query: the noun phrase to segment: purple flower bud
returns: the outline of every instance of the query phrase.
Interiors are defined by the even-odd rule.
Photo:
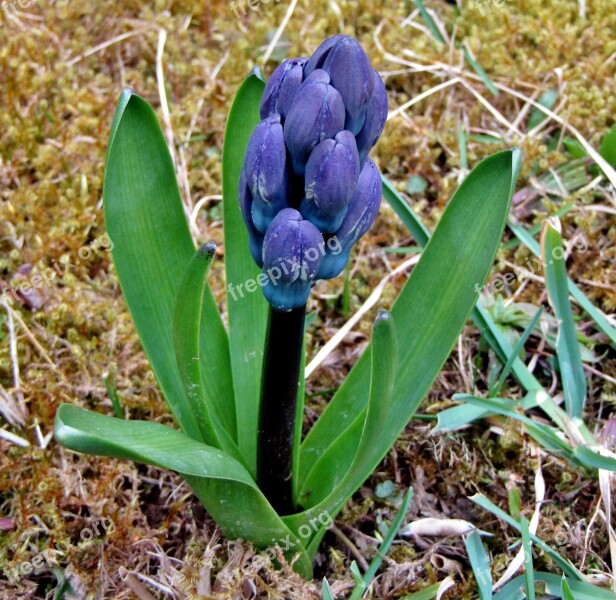
[[[240,207],[249,235],[249,249],[253,259],[259,267],[263,267],[262,250],[264,237],[262,233],[258,231],[254,225],[252,215],[252,205],[253,203],[252,194],[246,182],[245,168],[241,172],[239,187],[239,197]]]
[[[315,69],[322,69],[324,62],[332,48],[340,41],[347,36],[341,35],[335,35],[323,41],[308,60],[304,66],[304,73],[305,77],[309,76]]]
[[[332,86],[325,82],[326,74],[321,71],[317,70],[301,85],[290,107],[284,126],[284,136],[292,161],[294,170],[299,176],[304,174],[307,160],[313,148],[324,139],[332,138],[344,128],[345,110],[341,95]]]
[[[332,86],[341,94],[346,112],[344,128],[351,131],[355,136],[359,133],[364,123],[368,102],[373,92],[374,85],[373,70],[367,55],[359,43],[354,39],[348,36],[336,36],[323,42],[306,65],[305,75],[310,75],[316,67],[324,70],[329,74]]]
[[[344,219],[340,227],[328,242],[326,251],[317,276],[320,279],[330,279],[340,274],[348,261],[352,247],[368,230],[377,216],[382,196],[382,185],[380,173],[372,160],[368,158],[365,163],[359,177]],[[333,251],[330,243],[332,239],[336,239],[337,245]]]
[[[350,131],[342,131],[336,135],[335,140],[329,139],[325,140],[316,146],[310,155],[306,165],[305,180],[305,197],[300,205],[300,211],[304,217],[313,223],[321,232],[332,233],[338,230],[342,223],[356,183],[360,172],[359,160],[355,138]]]
[[[256,127],[248,143],[244,164],[246,182],[253,196],[252,215],[254,225],[263,234],[278,212],[287,206],[289,185],[287,167],[287,156],[283,130],[280,120],[280,115],[274,114],[263,121]]]
[[[364,124],[361,130],[357,135],[356,138],[360,161],[362,167],[371,148],[375,145],[383,130],[387,119],[388,107],[388,102],[387,95],[384,84],[377,72],[373,70],[374,80],[374,87],[372,95],[369,100]]]
[[[262,98],[260,108],[260,115],[263,120],[275,113],[281,114],[282,121],[285,119],[293,99],[303,80],[303,66],[307,59],[303,58],[291,60],[286,60],[279,65],[272,74],[266,85]]]
[[[263,252],[263,273],[267,278],[262,290],[268,302],[276,309],[288,311],[306,304],[310,291],[311,285],[317,274],[323,258],[325,244],[321,233],[308,221],[304,220],[299,212],[294,209],[283,209],[276,217],[269,226],[264,239]]]

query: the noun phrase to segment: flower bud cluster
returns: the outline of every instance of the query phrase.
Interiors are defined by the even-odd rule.
[[[240,207],[249,232],[250,250],[255,262],[266,272],[282,263],[291,261],[298,266],[283,280],[267,283],[263,288],[266,298],[276,310],[290,310],[306,304],[313,280],[334,278],[344,270],[353,246],[374,222],[380,205],[382,190],[380,173],[368,154],[380,136],[386,122],[388,103],[384,85],[359,43],[348,36],[338,35],[324,41],[310,58],[286,60],[274,71],[265,88],[260,107],[261,120],[249,140],[240,182]],[[325,244],[332,237],[338,242],[334,246]]]

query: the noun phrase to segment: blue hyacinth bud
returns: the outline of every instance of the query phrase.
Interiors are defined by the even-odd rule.
[[[308,221],[304,220],[299,212],[294,209],[284,209],[273,220],[265,235],[263,247],[263,271],[266,281],[263,287],[264,294],[269,303],[277,310],[289,311],[304,305],[307,301],[312,283],[316,276],[323,258],[325,244],[321,233]]]
[[[283,130],[280,119],[280,115],[274,114],[261,122],[254,131],[250,139],[247,147],[244,165],[246,180],[253,197],[252,216],[255,227],[264,234],[267,228],[278,212],[287,206],[289,187],[287,164],[287,156]]]
[[[293,168],[296,174],[304,175],[306,163],[313,148],[324,139],[332,138],[344,128],[345,110],[341,95],[329,83],[329,76],[324,71],[316,70],[304,81],[298,90],[289,110],[284,126],[284,138],[292,160]]]
[[[333,46],[346,37],[343,35],[335,35],[323,41],[304,65],[304,73],[305,77],[309,76],[315,69],[322,69],[326,58]]]
[[[340,274],[344,269],[349,259],[352,247],[368,230],[377,216],[382,196],[382,185],[380,173],[372,160],[367,158],[359,177],[345,216],[341,226],[327,242],[326,252],[317,275],[318,279],[330,279]]]
[[[305,178],[305,197],[300,205],[300,211],[304,217],[310,221],[323,233],[332,233],[338,230],[342,223],[356,183],[360,172],[359,159],[356,142],[352,133],[348,131],[342,131],[333,139],[327,139],[316,146],[310,155],[306,165]]]
[[[286,60],[275,69],[267,83],[262,98],[260,108],[260,115],[263,120],[275,113],[281,114],[282,121],[285,119],[293,99],[303,80],[303,66],[306,61],[305,57],[300,59]]]
[[[246,182],[245,169],[242,169],[240,178],[239,191],[240,208],[249,234],[249,249],[253,259],[259,267],[263,267],[262,254],[262,250],[264,237],[262,233],[258,231],[254,225],[252,215],[252,207],[253,201],[252,194],[249,187]]]
[[[360,161],[362,167],[369,152],[378,140],[384,128],[387,119],[388,109],[388,102],[386,90],[382,80],[376,71],[373,71],[374,87],[372,95],[369,100],[364,124],[356,138]]]
[[[305,75],[310,75],[315,67],[321,69],[329,74],[332,86],[341,94],[346,111],[344,128],[356,135],[360,132],[364,124],[368,102],[373,92],[374,85],[373,70],[367,55],[359,43],[351,37],[342,35],[326,40],[315,52],[313,56],[306,65]]]

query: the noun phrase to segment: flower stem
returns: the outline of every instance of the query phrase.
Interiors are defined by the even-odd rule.
[[[257,481],[260,489],[280,515],[290,514],[294,512],[292,470],[296,412],[300,368],[303,346],[303,340],[306,305],[288,312],[277,311],[270,306],[267,332],[265,345],[258,430],[257,453]]]

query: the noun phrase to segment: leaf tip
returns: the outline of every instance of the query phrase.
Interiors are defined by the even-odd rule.
[[[213,257],[216,251],[217,247],[215,243],[211,242],[207,242],[201,246],[198,251],[201,254],[209,257]]]

